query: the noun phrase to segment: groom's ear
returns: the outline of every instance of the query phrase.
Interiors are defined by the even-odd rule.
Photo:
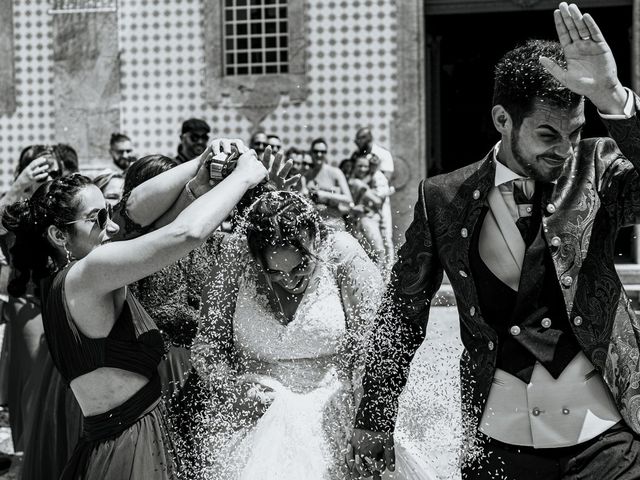
[[[512,119],[510,115],[503,106],[498,104],[493,107],[491,112],[492,116],[493,123],[497,131],[502,135],[510,135],[513,126]]]

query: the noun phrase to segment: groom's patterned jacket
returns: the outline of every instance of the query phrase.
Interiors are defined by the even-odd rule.
[[[472,235],[489,191],[493,187],[495,167],[490,154],[482,161],[448,174],[426,179],[421,184],[413,221],[409,228],[374,328],[363,382],[364,394],[356,419],[356,427],[375,431],[392,432],[397,415],[398,398],[406,383],[410,362],[425,336],[431,300],[441,285],[444,270],[450,280],[457,302],[463,351],[460,367],[465,438],[472,441],[487,398],[495,370],[498,335],[483,317],[469,263],[469,249]],[[543,220],[543,230],[565,301],[567,314],[580,347],[602,375],[624,419],[634,431],[640,433],[640,323],[631,308],[614,266],[614,243],[620,228],[640,221],[640,99],[635,97],[637,115],[627,120],[604,120],[611,137],[582,140],[573,160],[568,161],[551,197],[551,204]]]

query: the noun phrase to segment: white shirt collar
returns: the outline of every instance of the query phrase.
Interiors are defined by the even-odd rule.
[[[514,172],[509,168],[500,162],[497,158],[497,153],[500,145],[499,141],[495,146],[493,152],[493,161],[495,164],[495,173],[494,184],[496,187],[498,186],[514,180],[523,178],[522,176]]]
[[[519,179],[528,178],[516,173],[509,168],[503,164],[497,159],[497,154],[501,143],[500,141],[494,146],[493,152],[492,159],[496,166],[495,171],[494,185],[497,187],[498,186],[514,180]],[[554,180],[550,183],[556,184],[558,180]]]

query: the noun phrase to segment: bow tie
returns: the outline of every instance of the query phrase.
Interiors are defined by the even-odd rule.
[[[522,204],[530,204],[533,196],[535,192],[535,181],[531,179],[527,178],[520,178],[514,180],[511,182],[514,201],[519,205]]]

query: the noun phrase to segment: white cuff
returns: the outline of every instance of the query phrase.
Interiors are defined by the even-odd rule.
[[[611,120],[623,120],[628,119],[634,116],[636,112],[635,105],[635,95],[630,89],[625,87],[628,96],[624,108],[624,114],[604,114],[598,111],[599,115],[604,119]]]

